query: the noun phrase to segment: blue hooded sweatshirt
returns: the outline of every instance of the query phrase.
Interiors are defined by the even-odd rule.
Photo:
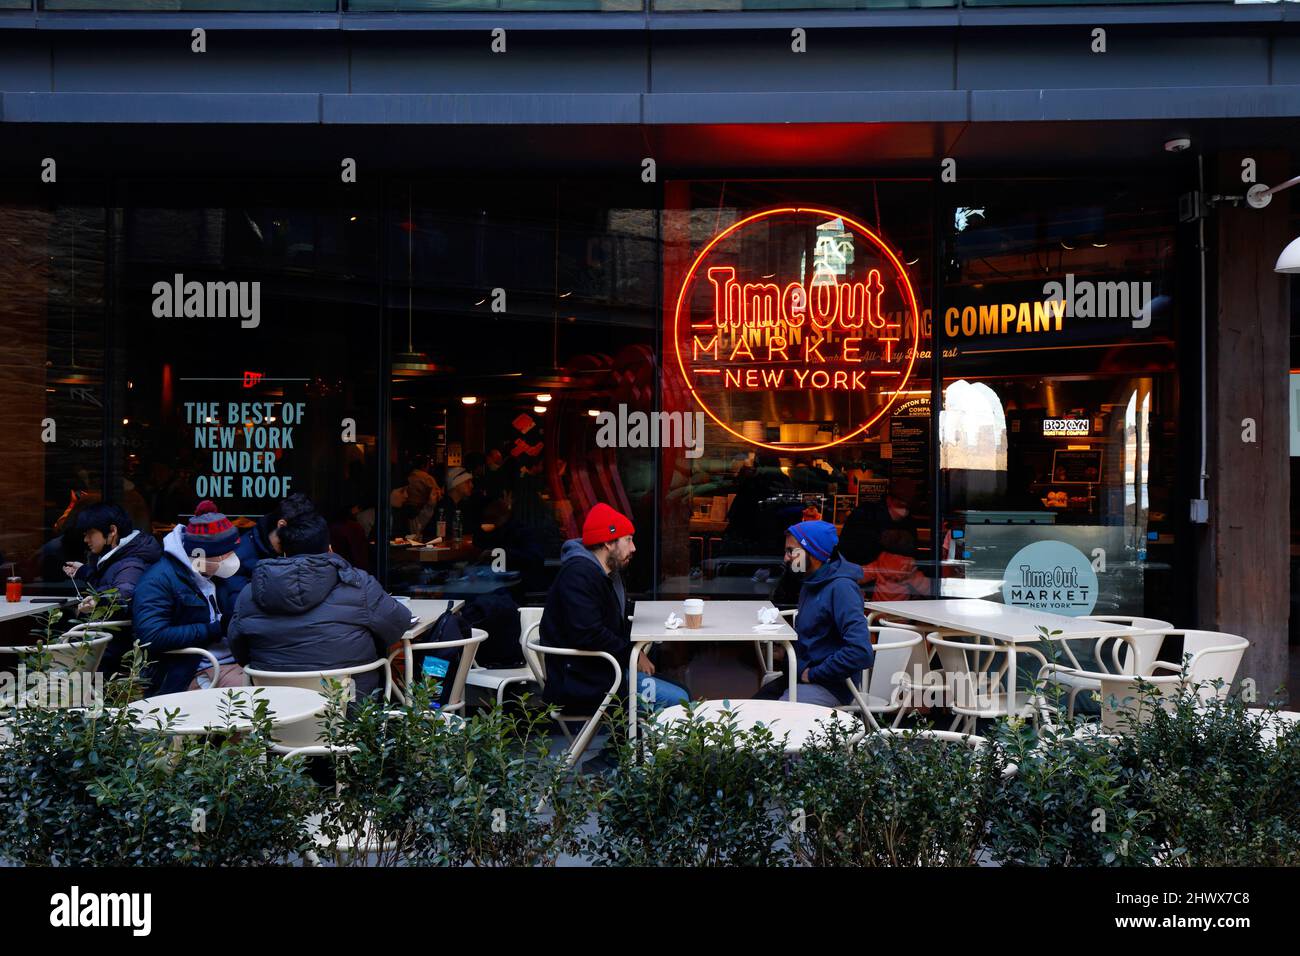
[[[855,678],[874,663],[874,650],[870,640],[861,588],[863,568],[837,556],[807,576],[801,588],[796,619],[796,631],[798,636],[797,661],[800,673],[808,669],[810,681],[824,686],[845,705],[853,699],[844,679]]]

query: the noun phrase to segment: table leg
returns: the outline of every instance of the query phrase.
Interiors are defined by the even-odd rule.
[[[404,636],[403,639],[404,668],[402,694],[403,699],[408,706],[412,700],[411,689],[413,685],[413,670],[414,666],[413,659],[412,641]]]
[[[797,661],[792,641],[786,640],[782,642],[787,656],[789,687],[788,693],[790,702],[797,702],[797,686],[799,674]]]
[[[642,641],[633,643],[628,668],[628,684],[629,688],[628,703],[630,716],[629,741],[635,743],[638,733],[637,664],[641,653],[649,642]]]
[[[1007,657],[1008,663],[1008,716],[1017,716],[1017,690],[1018,676],[1016,657],[1016,646],[1013,641],[1009,646]]]

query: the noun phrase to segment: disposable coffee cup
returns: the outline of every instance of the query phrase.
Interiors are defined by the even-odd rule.
[[[686,626],[693,629],[699,629],[702,625],[704,606],[704,602],[700,599],[689,599],[684,602],[684,614]]]

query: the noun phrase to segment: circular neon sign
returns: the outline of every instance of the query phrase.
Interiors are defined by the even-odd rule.
[[[714,422],[742,441],[779,451],[815,451],[839,445],[867,432],[905,391],[916,360],[920,313],[911,281],[899,256],[873,231],[839,212],[811,207],[783,207],[757,213],[741,219],[711,239],[696,256],[683,280],[677,297],[673,323],[674,348],[682,377],[698,405]],[[829,440],[805,437],[779,443],[760,440],[739,430],[736,423],[774,418],[812,428],[832,420],[841,432]]]

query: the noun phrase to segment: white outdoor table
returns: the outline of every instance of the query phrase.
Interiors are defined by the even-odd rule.
[[[75,599],[69,598],[60,598],[56,600],[46,600],[34,601],[32,597],[23,597],[19,602],[11,602],[0,600],[0,622],[39,614],[55,608],[63,608],[75,603]]]
[[[778,739],[787,734],[784,747],[787,753],[798,753],[814,733],[826,731],[825,724],[836,723],[849,735],[863,730],[862,724],[852,715],[827,707],[805,703],[751,699],[733,700],[709,700],[696,705],[693,717],[698,720],[719,721],[724,711],[730,711],[736,715],[738,727],[748,729],[760,724],[767,726]],[[686,708],[676,704],[655,715],[653,721],[661,725],[686,721]]]
[[[180,709],[179,719],[166,732],[173,735],[191,735],[215,732],[228,728],[243,731],[251,729],[251,721],[243,717],[231,717],[228,722],[221,714],[221,701],[239,694],[238,702],[232,705],[251,713],[257,701],[265,698],[273,727],[285,726],[314,718],[327,708],[329,701],[326,696],[316,691],[298,687],[252,686],[244,687],[211,688],[156,696],[140,700],[127,705],[137,716],[136,727],[142,730],[160,727],[165,711]]]
[[[865,609],[893,617],[978,636],[1009,645],[1007,669],[1009,689],[1008,712],[1016,714],[1016,645],[1036,643],[1046,638],[1037,628],[1063,632],[1049,639],[1056,640],[1081,638],[1122,637],[1141,632],[1127,625],[1082,619],[975,599],[938,599],[910,601],[866,602]]]
[[[638,732],[636,682],[639,655],[648,644],[663,642],[685,643],[698,642],[780,642],[787,651],[790,701],[795,702],[798,674],[794,643],[798,636],[783,617],[779,627],[756,630],[759,608],[776,608],[770,601],[761,600],[743,601],[704,600],[703,625],[699,628],[667,629],[665,622],[670,612],[684,618],[683,601],[638,601],[635,605],[631,630],[632,647],[628,667],[630,740],[635,740]]]

